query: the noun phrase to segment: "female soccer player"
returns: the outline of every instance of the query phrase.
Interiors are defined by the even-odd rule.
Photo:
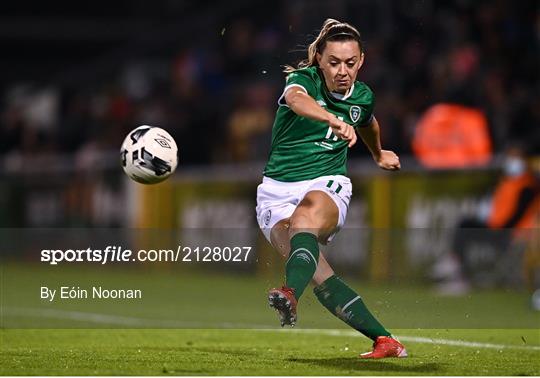
[[[374,341],[374,351],[362,354],[362,358],[406,357],[406,350],[373,316],[358,295],[337,276],[319,250],[319,244],[327,244],[344,223],[352,191],[351,181],[345,176],[348,149],[356,143],[358,132],[380,168],[387,170],[400,170],[400,162],[396,154],[381,148],[378,123],[373,114],[374,95],[367,85],[355,79],[365,59],[359,33],[353,26],[328,18],[317,37],[308,47],[308,57],[295,68],[287,66],[285,71],[288,75],[273,127],[271,151],[262,182],[257,190],[257,215],[259,224],[267,239],[286,259],[286,281],[283,287],[269,291],[269,303],[279,314],[282,325],[295,326],[297,302],[311,279],[315,284],[314,293],[323,306],[336,316]]]

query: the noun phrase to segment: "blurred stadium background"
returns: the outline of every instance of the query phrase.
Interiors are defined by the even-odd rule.
[[[383,146],[402,155],[403,172],[391,175],[377,170],[363,145],[350,150],[349,170],[355,189],[346,229],[337,237],[330,258],[341,272],[376,283],[436,283],[439,276],[455,268],[451,255],[456,227],[464,217],[487,217],[491,197],[501,177],[507,147],[518,146],[537,173],[540,142],[539,62],[540,20],[537,1],[357,1],[348,0],[314,1],[293,0],[264,2],[134,1],[57,3],[25,1],[2,3],[0,15],[0,96],[0,225],[6,229],[62,228],[232,229],[257,246],[258,258],[242,269],[252,274],[282,269],[260,234],[255,221],[255,192],[269,148],[274,111],[285,79],[280,66],[303,59],[307,43],[328,16],[357,25],[365,41],[366,61],[359,78],[373,88],[377,98],[376,115],[382,126]],[[527,235],[514,238],[502,251],[486,241],[494,236],[479,228],[481,246],[471,247],[469,278],[477,287],[513,287],[520,293],[538,288],[538,207],[533,206]],[[162,126],[174,136],[180,149],[180,166],[173,177],[160,185],[145,187],[128,180],[119,166],[119,147],[127,132],[141,124]],[[236,270],[234,266],[221,266],[219,270]],[[533,192],[538,200],[538,182]]]

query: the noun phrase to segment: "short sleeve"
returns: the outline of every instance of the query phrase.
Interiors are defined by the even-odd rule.
[[[375,97],[371,89],[366,97],[366,102],[361,106],[362,110],[360,115],[360,119],[356,125],[356,127],[366,127],[371,124],[374,117]]]
[[[305,90],[308,95],[315,97],[316,95],[316,86],[315,82],[308,72],[303,70],[299,70],[291,73],[287,76],[286,80],[286,84],[281,96],[278,101],[278,104],[282,106],[287,106],[285,101],[284,96],[287,90],[292,87],[299,87]]]

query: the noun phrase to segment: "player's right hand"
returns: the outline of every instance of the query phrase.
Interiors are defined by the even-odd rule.
[[[333,132],[337,137],[341,139],[349,142],[348,147],[352,147],[357,141],[357,136],[354,128],[350,125],[339,119],[335,116],[332,115],[329,119],[328,123],[331,128]]]

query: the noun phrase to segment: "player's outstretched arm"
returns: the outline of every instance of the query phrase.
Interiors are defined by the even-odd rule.
[[[361,138],[372,154],[373,158],[380,168],[387,170],[398,170],[401,168],[399,158],[393,151],[385,150],[382,149],[380,139],[380,127],[375,117],[373,117],[372,122],[367,127],[357,128]]]
[[[356,143],[357,137],[353,127],[350,125],[340,120],[333,114],[327,111],[322,107],[310,96],[302,88],[296,87],[291,87],[286,92],[284,97],[286,102],[290,109],[298,115],[304,117],[309,118],[313,120],[327,123],[332,129],[336,136],[344,140],[349,142],[348,146],[351,147]]]

